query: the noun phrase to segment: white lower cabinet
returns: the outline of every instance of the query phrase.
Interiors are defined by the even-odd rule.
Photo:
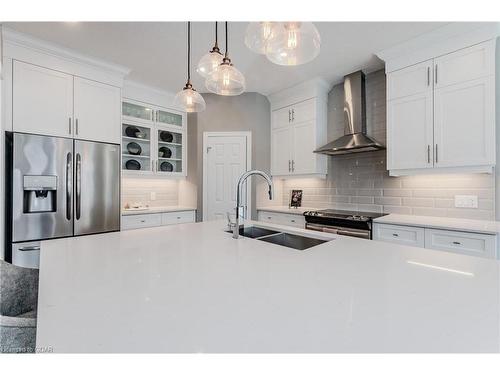
[[[381,241],[398,243],[410,246],[423,247],[425,246],[425,233],[424,228],[403,226],[394,225],[390,225],[374,224],[373,229],[373,239]]]
[[[303,215],[288,214],[282,213],[272,212],[266,211],[262,211],[258,210],[258,221],[268,222],[276,224],[283,225],[291,226],[301,228],[305,228],[305,219]]]
[[[488,234],[450,230],[437,229],[417,227],[374,223],[373,228],[373,240],[396,243],[412,246],[445,251],[462,254],[497,259],[497,236],[493,234]]]
[[[425,238],[425,247],[431,249],[448,251],[452,252],[489,258],[496,258],[496,236],[492,235],[466,232],[432,229],[426,229]]]
[[[122,219],[121,229],[124,230],[143,228],[149,227],[153,227],[162,225],[162,219],[161,214],[145,214],[141,215],[135,215],[123,216]]]
[[[193,211],[182,211],[178,212],[173,212],[163,213],[162,215],[161,224],[163,225],[167,225],[196,222],[195,221],[195,212]]]
[[[121,230],[126,230],[162,226],[195,222],[195,210],[190,210],[188,211],[184,211],[160,213],[131,215],[122,216]]]

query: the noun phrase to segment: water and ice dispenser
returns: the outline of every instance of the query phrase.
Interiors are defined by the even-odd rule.
[[[23,213],[57,212],[57,177],[48,175],[39,175],[33,176],[25,175],[23,178],[23,193],[24,197],[23,206]]]

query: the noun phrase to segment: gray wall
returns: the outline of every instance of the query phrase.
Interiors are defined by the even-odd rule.
[[[401,177],[390,177],[386,168],[386,151],[330,157],[328,163],[328,175],[326,179],[299,179],[285,180],[283,186],[283,204],[288,204],[290,189],[303,189],[303,206],[322,208],[330,207],[339,209],[435,216],[468,218],[473,219],[494,219],[495,176],[490,174],[457,174],[425,175]],[[385,75],[382,70],[366,75],[366,99],[367,133],[382,143],[386,144],[386,86]],[[344,134],[343,107],[343,85],[335,85],[328,96],[328,139],[332,140]],[[454,208],[454,198],[456,194],[478,195],[479,209]]]
[[[187,182],[197,186],[197,220],[201,221],[203,204],[202,198],[203,194],[203,132],[250,131],[252,135],[252,168],[270,172],[270,103],[266,97],[257,93],[245,93],[234,97],[221,96],[213,94],[203,94],[206,104],[206,111],[196,114],[189,114],[188,119],[188,173]],[[256,218],[257,190],[257,179],[252,178],[252,218]]]

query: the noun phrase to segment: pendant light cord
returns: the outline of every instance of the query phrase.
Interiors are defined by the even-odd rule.
[[[218,47],[218,23],[216,20],[215,25],[215,46]]]
[[[228,23],[226,20],[225,25],[225,30],[226,46],[225,57],[228,57]]]
[[[191,44],[190,46],[191,38],[191,28],[190,21],[188,21],[188,58],[188,65],[187,69],[188,77],[188,82],[190,82],[190,50]]]

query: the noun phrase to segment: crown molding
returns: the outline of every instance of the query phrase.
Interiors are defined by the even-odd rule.
[[[131,99],[151,104],[158,106],[162,106],[168,108],[176,108],[173,106],[173,102],[175,95],[175,93],[156,87],[147,85],[133,80],[125,79],[123,84],[122,95],[125,98]]]
[[[99,80],[121,86],[124,77],[130,73],[131,69],[77,52],[73,50],[15,31],[4,26],[2,29],[3,41],[3,52],[4,58],[15,59],[43,66],[52,69],[80,76],[91,79]],[[110,77],[107,81],[103,75]]]
[[[317,77],[271,94],[267,95],[268,99],[271,104],[271,108],[272,110],[280,108],[302,101],[315,97],[319,97],[321,99],[327,100],[328,92],[332,89],[332,84],[319,77]]]
[[[385,67],[387,73],[395,70],[450,53],[463,48],[489,40],[496,38],[500,35],[500,23],[496,22],[454,22],[418,36],[402,43],[378,52],[375,54],[381,59],[385,61]]]

